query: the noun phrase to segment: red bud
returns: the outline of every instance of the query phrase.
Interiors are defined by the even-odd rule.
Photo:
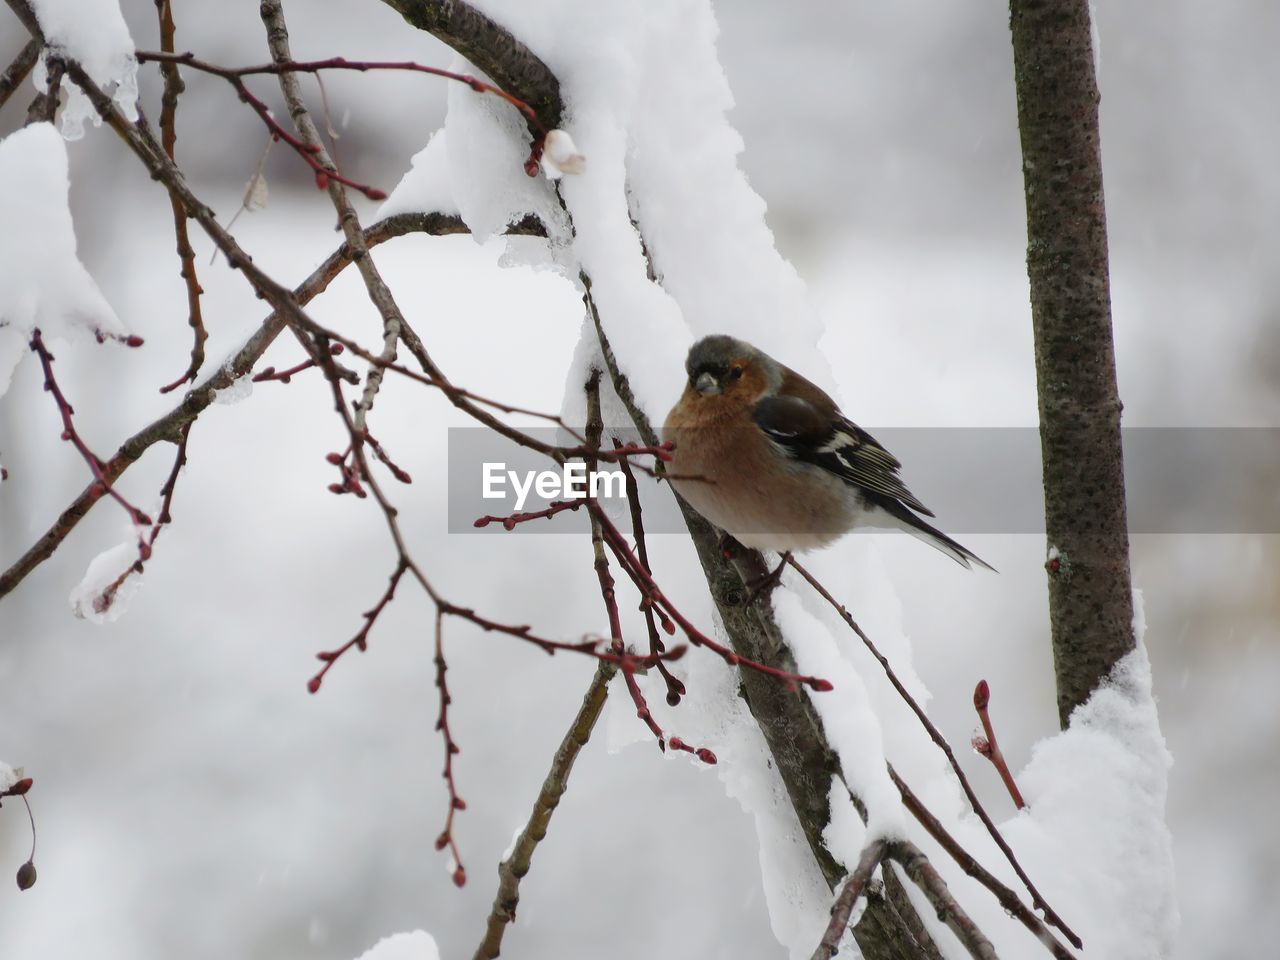
[[[974,691],[973,700],[975,708],[979,710],[983,710],[988,706],[990,698],[990,689],[988,683],[984,679],[979,681]]]
[[[464,886],[466,882],[466,874],[464,866],[459,865],[452,875],[452,878],[455,885],[460,888]]]
[[[696,756],[703,762],[709,765],[715,765],[717,762],[717,757],[712,751],[706,748],[699,748],[696,752]]]
[[[318,674],[310,679],[307,684],[307,689],[309,693],[314,694],[321,688],[321,678]]]
[[[830,681],[819,678],[811,678],[809,681],[810,688],[817,692],[831,692],[834,688]]]

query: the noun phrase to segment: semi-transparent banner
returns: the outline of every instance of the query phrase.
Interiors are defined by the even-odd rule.
[[[1133,533],[1199,534],[1280,533],[1280,428],[1130,428],[1123,431],[1129,530]],[[936,514],[934,524],[948,533],[1044,533],[1040,438],[1037,428],[881,428],[869,432],[903,463],[900,474],[909,489]],[[449,429],[448,492],[450,532],[504,533],[502,524],[475,525],[480,518],[539,512],[553,503],[593,495],[623,526],[629,525],[630,509],[620,468],[601,462],[599,473],[590,476],[580,459],[562,466],[487,429],[470,427]],[[653,456],[634,457],[636,479],[647,533],[678,533],[685,529],[669,483],[655,481]],[[580,510],[517,525],[513,531],[522,535],[582,532],[588,528],[586,513]],[[525,431],[548,445],[576,446],[578,442],[566,432],[550,428]],[[606,428],[603,444],[643,442],[631,431]]]

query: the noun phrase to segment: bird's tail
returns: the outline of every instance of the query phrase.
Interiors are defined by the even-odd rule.
[[[997,573],[996,569],[959,543],[922,519],[901,503],[883,497],[877,504],[892,518],[901,529],[950,557],[966,568],[971,568],[972,563]]]

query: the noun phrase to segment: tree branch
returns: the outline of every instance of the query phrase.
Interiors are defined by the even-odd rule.
[[[201,301],[203,290],[199,284],[195,263],[195,254],[190,241],[186,214],[179,198],[170,193],[177,254],[180,262],[180,273],[186,289],[188,304],[188,322],[193,334],[188,367],[179,379],[159,389],[161,393],[170,392],[185,383],[195,381],[205,357],[204,347],[208,336],[203,320]],[[177,65],[171,61],[160,65],[164,83],[160,124],[162,146],[169,160],[176,162],[176,117],[179,98],[185,87]],[[172,0],[156,0],[161,46],[164,51],[171,53],[174,49],[176,28],[172,12]]]
[[[555,753],[526,825],[517,838],[510,854],[498,866],[499,883],[486,924],[486,931],[474,954],[475,960],[491,960],[498,957],[506,927],[515,920],[521,881],[530,869],[533,855],[549,829],[550,822],[568,785],[568,780],[578,755],[589,739],[608,696],[608,684],[618,669],[615,663],[600,661],[575,717]],[[593,542],[599,550],[599,540]]]
[[[886,839],[878,838],[866,845],[853,872],[846,878],[832,907],[830,921],[818,946],[812,956],[812,960],[829,960],[836,955],[839,943],[847,927],[854,906],[866,887],[874,872],[886,855],[888,847]]]
[[[549,130],[561,125],[562,103],[558,79],[532,51],[496,22],[460,0],[381,0],[402,15],[409,24],[434,35],[459,53],[493,80],[495,84],[531,106],[536,112],[544,128]],[[531,125],[531,131],[536,135],[539,131]]]
[[[32,38],[19,52],[15,58],[0,76],[0,107],[1,109],[17,88],[26,80],[38,59],[42,46],[39,40]]]
[[[966,949],[975,960],[998,960],[994,947],[951,894],[945,882],[922,851],[908,840],[896,840],[889,847],[890,856],[901,866],[908,877],[913,880],[934,907],[938,915],[956,935]]]
[[[214,400],[218,390],[226,389],[236,380],[251,373],[254,366],[286,325],[278,311],[272,311],[238,351],[200,385],[194,388],[168,412],[138,431],[122,443],[115,454],[102,465],[102,474],[108,486],[115,483],[151,446],[160,441],[178,443],[184,428],[193,423]],[[65,508],[53,525],[17,560],[0,575],[0,599],[12,591],[28,574],[49,558],[95,504],[106,492],[106,488],[95,480]],[[400,214],[381,221],[362,232],[366,249],[409,233],[423,233],[440,236],[469,232],[459,217],[433,213],[429,214]],[[334,278],[353,261],[353,249],[344,242],[292,292],[297,302],[304,305],[326,290]],[[538,232],[534,223],[526,220],[512,227],[509,232],[531,235]]]

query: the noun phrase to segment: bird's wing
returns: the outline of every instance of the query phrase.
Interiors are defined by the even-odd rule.
[[[824,414],[815,404],[797,396],[780,395],[762,398],[753,408],[753,421],[792,458],[821,467],[858,488],[889,497],[926,516],[935,516],[908,489],[899,476],[900,462],[867,432],[838,413],[833,417]]]

